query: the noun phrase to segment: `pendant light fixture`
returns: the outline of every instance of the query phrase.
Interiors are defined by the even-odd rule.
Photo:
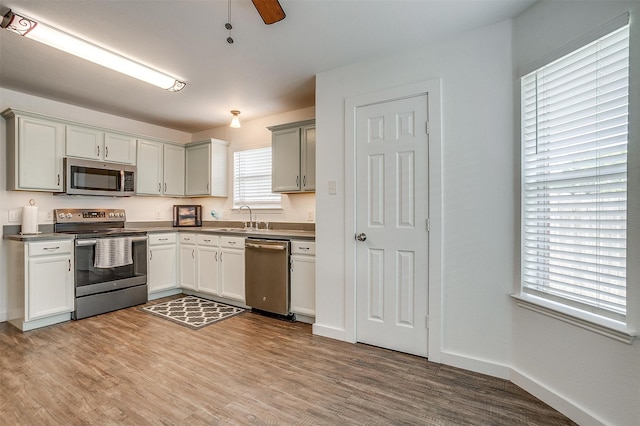
[[[172,92],[177,92],[183,89],[186,83],[166,74],[105,49],[50,26],[9,10],[1,17],[0,28],[9,30],[17,34],[34,40],[124,74],[138,79]]]
[[[238,115],[240,114],[240,111],[236,110],[231,110],[232,118],[230,125],[230,127],[235,128],[240,128],[241,126]]]

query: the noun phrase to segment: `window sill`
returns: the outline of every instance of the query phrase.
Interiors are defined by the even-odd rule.
[[[516,294],[512,295],[518,306],[562,321],[602,335],[627,344],[632,344],[636,335],[636,331],[629,328],[623,323],[591,314],[566,306],[538,297],[526,294]]]

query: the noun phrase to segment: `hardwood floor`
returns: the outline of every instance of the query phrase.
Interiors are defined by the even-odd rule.
[[[425,359],[365,345],[347,343],[312,335],[310,326],[266,317],[248,312],[195,331],[133,308],[23,333],[7,323],[0,323],[0,425],[154,424],[171,425],[263,424],[290,425],[379,425],[402,424],[425,425],[569,425],[574,423],[510,382],[430,362]]]

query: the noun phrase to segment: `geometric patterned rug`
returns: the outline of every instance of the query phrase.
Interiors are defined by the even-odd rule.
[[[192,296],[182,298],[156,304],[141,308],[144,311],[188,327],[195,330],[200,328],[231,317],[244,312],[244,309]]]

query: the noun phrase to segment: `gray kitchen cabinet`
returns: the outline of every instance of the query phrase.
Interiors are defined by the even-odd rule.
[[[31,330],[37,328],[69,320],[74,309],[74,258],[73,253],[74,243],[72,238],[26,243],[19,241],[8,241],[8,321],[23,331]]]
[[[291,287],[291,312],[307,317],[315,317],[315,242],[309,241],[291,241],[290,273]]]
[[[62,192],[64,186],[63,163],[65,144],[65,128],[64,124],[32,114],[14,110],[6,110],[2,114],[6,121],[6,133],[7,157],[6,161],[7,183],[7,190],[45,191],[50,192]]]
[[[162,234],[150,234],[148,238],[148,263],[147,280],[149,299],[160,297],[179,292],[178,279],[177,246],[177,233],[164,233]],[[158,296],[151,296],[154,294]]]
[[[185,196],[211,196],[228,197],[228,152],[229,142],[211,138],[209,140],[188,144],[186,148],[186,181]]]
[[[142,140],[138,140],[138,158],[136,184],[136,195],[179,196],[184,196],[185,156],[185,150],[183,146],[167,144],[160,142]]]
[[[220,236],[220,246],[220,296],[245,303],[245,265],[244,238],[236,237]]]
[[[80,126],[75,126],[68,125],[66,128],[66,156],[101,161],[129,164],[136,164],[136,141],[135,137],[122,134],[107,132],[97,128]]]
[[[315,119],[306,121],[269,127],[272,132],[272,192],[315,192],[315,146],[316,142],[315,131]]]

